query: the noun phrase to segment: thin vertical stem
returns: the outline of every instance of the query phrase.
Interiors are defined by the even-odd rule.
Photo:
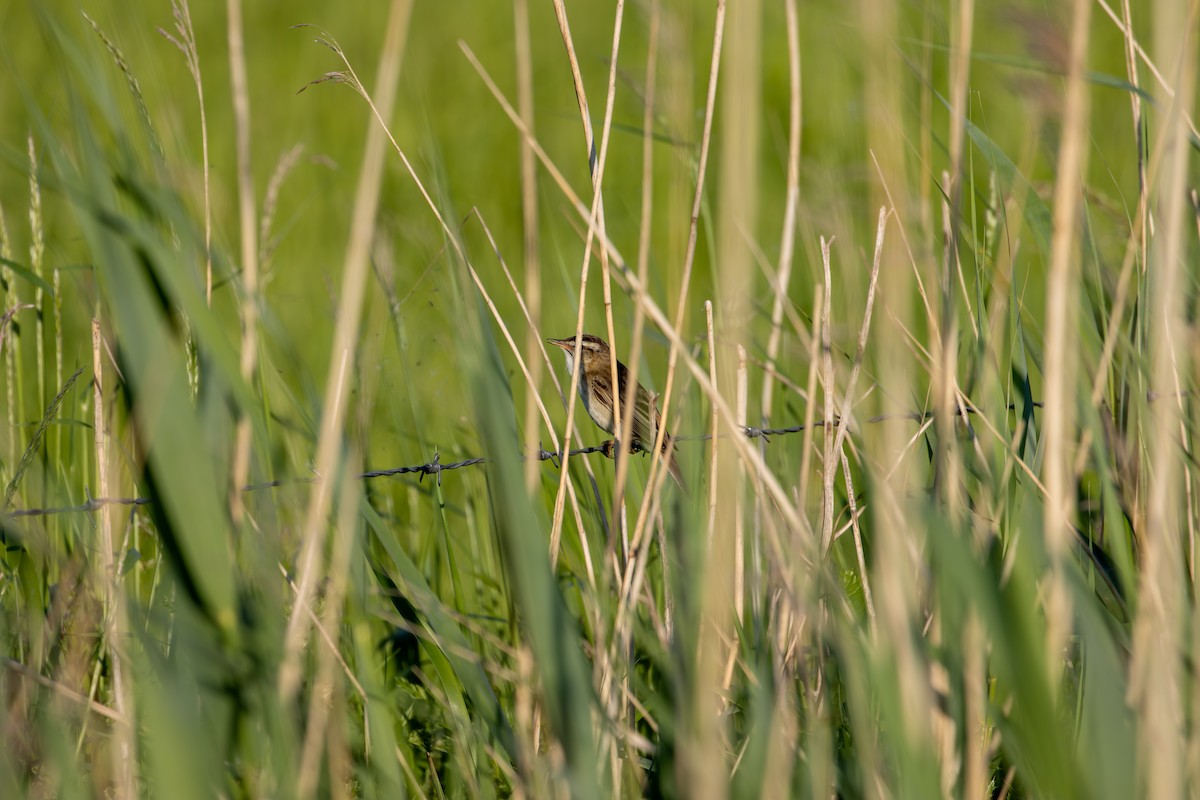
[[[7,402],[8,448],[6,460],[9,465],[17,464],[18,452],[16,438],[12,433],[16,430],[18,414],[17,404],[20,396],[17,385],[19,378],[17,367],[17,355],[19,338],[15,335],[3,355],[5,367]],[[6,265],[0,267],[0,274],[7,289],[5,312],[20,305],[20,299],[13,273],[10,267]],[[0,205],[0,257],[9,261],[13,260],[13,253],[5,216]]]
[[[1048,597],[1047,666],[1052,685],[1056,685],[1061,663],[1061,649],[1066,643],[1071,624],[1069,592],[1063,572],[1070,542],[1075,490],[1070,460],[1074,432],[1075,342],[1075,300],[1078,290],[1078,230],[1082,199],[1080,188],[1085,172],[1089,103],[1086,70],[1091,0],[1075,0],[1062,135],[1058,159],[1046,308],[1044,463],[1048,496],[1044,511],[1044,527],[1051,568],[1051,580]]]
[[[113,505],[106,505],[99,509],[99,553],[102,573],[99,577],[103,610],[105,636],[110,662],[113,697],[116,710],[128,724],[116,727],[118,735],[114,744],[114,768],[118,777],[117,790],[120,797],[133,798],[137,796],[135,779],[136,759],[134,752],[135,743],[132,732],[136,723],[132,716],[131,699],[126,691],[124,658],[119,637],[124,626],[123,597],[119,581],[113,534]],[[111,492],[104,395],[103,348],[100,319],[93,318],[91,328],[93,370],[94,438],[99,497],[112,497]]]
[[[352,217],[353,223],[344,258],[343,279],[331,358],[331,367],[327,378],[316,460],[317,472],[326,479],[317,482],[309,499],[298,562],[298,590],[289,620],[279,678],[279,692],[283,699],[290,700],[298,689],[301,675],[300,653],[307,635],[307,610],[316,587],[320,554],[323,549],[326,520],[336,482],[334,478],[340,461],[341,433],[348,391],[346,376],[351,373],[368,272],[368,256],[374,235],[382,176],[386,140],[389,136],[384,121],[390,118],[394,108],[409,19],[413,0],[393,0],[377,73],[377,100],[371,101],[371,110],[379,125],[369,125]]]
[[[1146,498],[1141,553],[1137,617],[1134,624],[1130,698],[1139,718],[1141,794],[1148,797],[1181,797],[1188,792],[1187,774],[1187,754],[1195,758],[1200,746],[1185,717],[1200,703],[1194,692],[1189,704],[1185,687],[1193,675],[1182,673],[1189,644],[1200,623],[1194,604],[1188,606],[1181,551],[1182,463],[1178,433],[1183,419],[1182,399],[1172,391],[1183,375],[1194,381],[1190,363],[1191,334],[1185,324],[1183,300],[1190,277],[1183,272],[1188,261],[1184,218],[1187,184],[1191,170],[1191,148],[1185,123],[1195,103],[1197,57],[1195,39],[1197,3],[1180,0],[1165,0],[1155,5],[1154,42],[1158,62],[1170,66],[1167,77],[1174,91],[1160,126],[1161,171],[1153,180],[1153,208],[1160,209],[1150,251],[1147,326],[1150,370],[1147,380],[1160,399],[1148,408],[1145,442],[1149,462],[1141,475],[1140,493]],[[1182,624],[1188,611],[1192,612],[1190,630]]]
[[[744,463],[738,460],[734,500],[734,523],[733,600],[735,613],[740,625],[745,622],[745,523],[744,519],[745,469]],[[747,355],[746,348],[739,343],[737,350],[736,394],[735,413],[739,427],[744,430],[747,425],[748,406]]]
[[[779,266],[773,288],[774,298],[771,315],[771,328],[767,343],[766,358],[767,368],[764,372],[761,402],[761,418],[763,426],[769,424],[773,401],[772,387],[782,334],[781,323],[785,304],[787,300],[793,261],[796,221],[799,199],[799,184],[801,129],[801,71],[798,14],[795,0],[784,0],[788,47],[789,71],[789,129],[786,197],[780,246]]]
[[[530,371],[524,418],[525,446],[531,452],[537,444],[539,425],[537,388],[541,377],[542,361],[536,357],[540,349],[541,307],[541,284],[536,157],[530,142],[522,137],[520,148],[524,278],[524,299],[531,321],[526,337],[525,352]],[[531,133],[535,130],[534,120],[532,61],[528,0],[513,0],[514,18],[514,36],[517,82],[517,104],[522,121]],[[539,465],[530,459],[525,466],[526,489],[532,492],[539,479]]]
[[[822,236],[820,242],[822,257],[824,281],[823,306],[821,310],[821,372],[823,384],[824,407],[822,472],[823,482],[822,504],[821,553],[823,557],[827,554],[833,537],[833,481],[836,470],[834,443],[836,436],[834,410],[835,377],[833,367],[830,325],[832,287],[830,256],[830,243]]]
[[[241,239],[242,296],[241,301],[242,335],[240,365],[242,378],[248,383],[252,381],[257,357],[257,330],[259,274],[255,201],[251,160],[251,116],[242,24],[241,0],[227,0],[229,58],[236,137],[238,202]],[[240,522],[244,511],[241,487],[247,483],[250,456],[251,430],[249,415],[243,412],[238,420],[230,497],[232,515],[235,522]]]
[[[710,432],[708,478],[709,491],[708,502],[708,518],[706,542],[711,546],[716,523],[717,491],[719,482],[718,461],[719,425],[719,416],[714,402],[711,411],[711,428]],[[712,300],[706,300],[704,305],[706,323],[709,377],[713,386],[717,386],[717,374]]]

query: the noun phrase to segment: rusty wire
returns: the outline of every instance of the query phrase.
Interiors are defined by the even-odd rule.
[[[474,457],[448,463],[441,463],[440,453],[435,452],[433,460],[423,464],[360,472],[355,477],[359,479],[370,479],[416,473],[421,481],[427,476],[434,476],[440,485],[442,473],[482,464],[492,463],[495,459],[487,457]],[[153,499],[145,497],[125,498],[92,498],[89,493],[85,502],[78,505],[44,508],[20,509],[1,514],[0,517],[37,517],[61,514],[93,512],[108,505],[139,506],[150,504]],[[783,428],[765,428],[746,426],[742,428],[743,435],[751,439],[760,438],[770,444],[770,437],[803,432],[807,426],[797,425]],[[318,476],[287,478],[245,485],[243,491],[257,491],[286,486],[316,483]],[[874,424],[892,420],[924,421],[932,417],[932,412],[912,412],[874,416],[866,420],[866,424]],[[602,453],[612,459],[615,447],[611,440],[600,445],[570,450],[570,456],[575,456]],[[560,463],[561,453],[557,451],[547,451],[539,445],[537,452],[519,457],[521,461],[552,461],[556,466]],[[713,439],[711,434],[674,438],[676,442],[707,441]],[[964,411],[968,415],[979,413],[973,407],[967,406]],[[811,427],[825,427],[825,420],[816,420]],[[1039,409],[1042,404],[1036,401],[1031,404]],[[640,452],[640,448],[633,446],[630,452]],[[1015,406],[1010,404],[1007,410],[1014,410]],[[840,420],[833,420],[833,425],[839,424]]]

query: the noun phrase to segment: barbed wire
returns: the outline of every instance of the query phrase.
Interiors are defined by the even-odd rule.
[[[361,472],[354,476],[358,479],[370,479],[417,473],[421,482],[427,476],[433,476],[441,486],[441,473],[497,461],[489,457],[475,457],[442,464],[439,451],[435,453],[432,461],[422,464]],[[92,497],[85,491],[87,500],[79,505],[15,510],[0,514],[0,518],[38,517],[72,513],[89,513],[111,505],[136,507],[152,503],[153,499],[145,497],[121,498]],[[774,428],[744,426],[741,431],[747,439],[763,439],[768,445],[771,437],[800,433],[811,428],[825,428],[826,420],[814,420],[813,424]],[[287,478],[245,485],[241,490],[248,492],[315,483],[320,480],[320,476]],[[876,424],[893,420],[925,421],[934,417],[933,411],[877,415],[866,420],[864,424]],[[570,457],[601,453],[613,459],[616,445],[610,440],[598,445],[569,450]],[[562,451],[548,451],[540,445],[535,453],[520,456],[520,461],[551,461],[558,467],[561,463]],[[710,441],[713,434],[673,437],[675,442],[689,442]],[[980,413],[974,407],[966,406],[955,411],[955,417]],[[629,448],[631,453],[644,452],[636,443]],[[1033,408],[1041,408],[1043,404],[1037,400],[1030,403]],[[1017,409],[1016,404],[1009,404],[1006,409],[1010,411]],[[834,419],[832,425],[841,425],[840,419]],[[726,438],[731,434],[720,434],[717,438]]]

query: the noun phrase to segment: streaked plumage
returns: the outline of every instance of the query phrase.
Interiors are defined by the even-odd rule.
[[[594,423],[610,435],[614,435],[613,394],[612,387],[611,350],[605,341],[591,334],[583,334],[581,340],[581,357],[583,361],[579,383],[579,391],[584,406]],[[657,434],[658,414],[654,398],[639,382],[636,386],[631,437],[636,446],[648,453],[652,448]],[[669,473],[682,488],[684,484],[673,440],[669,432],[664,435],[662,450],[663,454],[671,453]],[[573,371],[575,337],[547,340],[564,351],[568,373]],[[629,370],[617,359],[618,392],[623,403],[629,380]],[[625,407],[622,406],[622,425],[625,420]]]

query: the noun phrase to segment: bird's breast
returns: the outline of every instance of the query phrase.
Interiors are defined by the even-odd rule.
[[[611,434],[614,428],[612,407],[599,401],[587,390],[586,381],[580,379],[579,390],[582,402],[589,415],[595,424],[606,432]]]

